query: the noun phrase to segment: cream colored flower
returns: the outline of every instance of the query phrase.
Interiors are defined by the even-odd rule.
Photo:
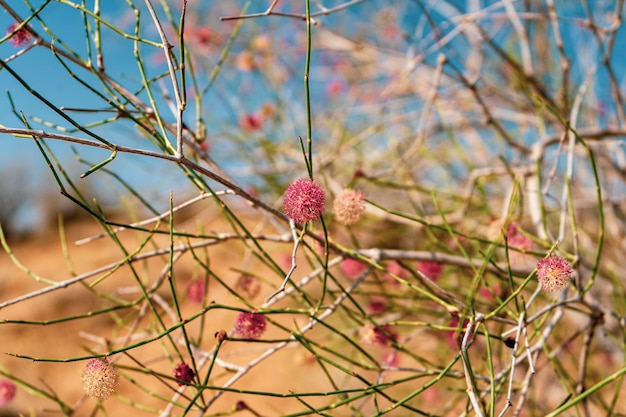
[[[361,192],[357,190],[347,189],[343,189],[337,196],[334,201],[333,212],[337,221],[344,225],[350,225],[356,223],[364,212],[366,208],[364,198]]]

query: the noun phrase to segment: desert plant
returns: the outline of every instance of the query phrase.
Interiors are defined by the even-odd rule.
[[[1,234],[5,255],[0,261],[6,295],[0,303],[3,358],[0,373],[10,384],[10,405],[23,414],[217,416],[246,412],[253,415],[623,415],[624,295],[622,256],[624,248],[624,104],[621,68],[623,2],[494,1],[490,2],[339,0],[192,2],[176,0],[75,1],[59,0],[0,2],[7,34],[0,39],[0,79],[8,89],[0,117],[0,147],[30,142],[27,167],[46,166],[60,196],[89,215],[90,222],[58,227],[60,248],[10,245]],[[80,182],[92,176],[118,191],[114,210],[85,194]],[[79,176],[66,169],[70,156],[85,167]]]

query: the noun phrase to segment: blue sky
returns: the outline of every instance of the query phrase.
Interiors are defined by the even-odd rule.
[[[444,37],[458,29],[458,14],[469,11],[456,9],[457,2],[398,2],[392,7],[382,0],[367,0],[346,10],[320,19],[320,30],[314,28],[314,50],[311,75],[312,102],[319,136],[336,133],[328,131],[327,120],[336,111],[345,112],[346,129],[371,123],[371,110],[357,104],[371,87],[381,88],[395,76],[381,72],[373,75],[362,75],[354,57],[317,47],[318,33],[328,28],[345,39],[357,39],[376,46],[384,54],[411,57],[427,52],[422,65],[434,67],[440,51],[445,53],[451,63],[462,69],[469,49],[466,36],[457,36],[441,49],[437,49],[437,36]],[[219,75],[211,90],[203,96],[202,111],[210,138],[216,138],[212,156],[233,169],[233,175],[247,170],[247,159],[237,160],[238,153],[255,151],[254,140],[292,141],[297,149],[297,137],[305,135],[304,103],[302,82],[304,26],[300,20],[272,17],[244,21],[230,55],[231,59],[249,46],[250,40],[268,33],[274,42],[280,42],[270,71],[244,72],[233,70],[233,61]],[[55,106],[103,109],[107,103],[74,81],[48,49],[36,48],[11,61],[7,64]],[[601,54],[596,41],[581,24],[587,15],[583,8],[571,3],[557,2],[566,54],[572,63],[571,86],[577,86],[597,63]],[[194,61],[200,89],[204,88],[235,23],[219,21],[219,17],[228,14],[238,14],[246,1],[191,3],[187,23],[214,29],[221,37],[204,59]],[[174,165],[139,157],[120,155],[109,167],[125,174],[125,179],[146,193],[162,199],[170,189],[178,189],[184,178]],[[5,71],[0,71],[0,125],[22,127],[21,122],[10,112],[7,91],[11,94],[17,110],[23,112],[35,128],[53,129],[45,123],[71,127],[30,93]],[[0,164],[11,169],[21,181],[34,186],[46,183],[45,187],[54,189],[55,185],[42,157],[32,141],[2,136],[0,140]],[[83,15],[63,1],[51,1],[39,16],[56,38],[56,45],[64,43],[82,57],[86,56],[87,46]],[[102,31],[106,71],[116,80],[134,92],[141,88],[141,79],[133,52],[134,43],[105,27]],[[266,127],[263,133],[250,133],[250,144],[242,143],[238,119],[242,114],[257,112],[267,101],[280,107],[285,113],[283,118]],[[153,149],[144,136],[128,121],[119,121],[92,130],[117,144]],[[610,94],[607,70],[600,67],[595,74],[589,102],[598,101],[597,124],[608,123],[615,106]],[[504,50],[518,54],[511,27],[502,8],[496,9],[482,21],[492,37]],[[134,13],[125,0],[100,1],[103,19],[116,25],[127,34],[134,34]],[[165,72],[161,50],[143,42],[140,51],[149,78]],[[416,111],[422,104],[418,97],[405,96],[395,100],[376,103],[381,113],[386,108],[401,112]],[[54,152],[77,174],[87,168],[75,162],[74,149],[66,144],[48,141]],[[593,3],[595,23],[606,28],[610,25],[609,14],[614,5],[608,0]],[[617,56],[625,47],[626,35],[619,29],[612,65],[619,76],[626,72],[626,59]],[[136,2],[142,13],[142,37],[158,43],[158,37],[142,1]],[[325,87],[332,80],[350,84],[354,96],[327,97]],[[108,113],[95,114],[67,112],[83,125],[105,119]],[[91,162],[96,163],[108,157],[109,152],[81,147],[80,154]],[[388,41],[384,37],[387,13],[403,34]],[[496,85],[507,81],[508,74],[502,68],[485,66],[485,71],[491,71],[501,78],[483,79]],[[280,10],[284,12],[302,12],[302,1],[283,1]],[[0,56],[5,60],[19,51],[7,41],[0,45]],[[555,68],[542,79],[551,88],[557,88],[559,71]],[[15,1],[10,4],[21,17],[28,17],[30,13],[25,2]],[[72,65],[77,75],[102,90],[96,78]],[[0,15],[0,28],[7,28],[14,20],[5,10]],[[249,12],[263,11],[269,2],[251,1]],[[41,22],[33,19],[31,26],[46,39],[50,40]],[[281,83],[272,79],[275,67],[286,72],[285,81]],[[159,95],[158,105],[165,116],[173,120],[167,105]],[[155,91],[166,90],[171,95],[168,79],[155,84]],[[194,124],[194,104],[189,102],[186,123]],[[177,16],[179,1],[171,1],[172,13]],[[99,176],[97,187],[106,186],[105,176]],[[328,7],[344,3],[338,0],[323,3]],[[164,23],[167,19],[160,6],[155,4]],[[344,64],[349,61],[345,73],[334,70]],[[30,2],[35,9],[44,4],[43,0]],[[237,178],[245,182],[255,180],[243,174]],[[547,37],[547,48],[553,48],[553,38]],[[388,138],[375,136],[386,147]],[[484,2],[483,7],[487,8],[500,2]],[[533,140],[534,131],[527,131],[529,141]],[[430,13],[427,19],[418,4]],[[139,92],[141,99],[148,100],[145,94]],[[529,25],[538,24],[532,19],[528,19]],[[387,133],[394,133],[392,125]],[[93,9],[93,0],[87,6]]]

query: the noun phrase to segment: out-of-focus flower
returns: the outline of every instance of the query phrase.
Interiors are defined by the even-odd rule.
[[[12,401],[15,396],[16,392],[16,384],[9,380],[0,380],[0,406],[4,406],[8,404]]]
[[[24,46],[30,42],[32,38],[31,32],[24,26],[14,33],[9,40],[12,45],[16,47],[20,47]],[[19,25],[19,23],[15,22],[8,26],[6,34],[9,34],[15,31],[15,30]]]
[[[396,261],[393,261],[388,264],[386,268],[389,274],[384,274],[390,284],[397,287],[402,284],[390,275],[391,274],[403,279],[407,279],[409,275],[406,269],[404,269],[400,263]]]
[[[387,298],[379,295],[372,295],[369,299],[367,307],[368,314],[374,315],[379,314],[387,310]]]
[[[186,24],[185,29],[185,39],[191,42],[198,47],[206,49],[212,49],[222,44],[223,43],[223,39],[222,35],[214,30],[210,27],[205,25]]]
[[[250,72],[256,69],[256,65],[253,54],[250,51],[244,50],[237,55],[235,65],[240,71],[245,72]]]
[[[303,224],[318,219],[323,211],[325,202],[325,194],[321,186],[312,180],[308,179],[300,179],[289,185],[285,193],[284,206],[285,213],[298,224]]]
[[[356,223],[362,215],[366,208],[364,198],[361,192],[357,190],[348,189],[344,189],[335,197],[333,208],[333,214],[335,215],[335,219],[340,223],[344,225],[350,225]]]
[[[257,131],[263,129],[263,120],[259,115],[255,114],[245,114],[240,120],[240,127],[244,130],[248,132]]]
[[[404,279],[408,277],[408,274],[405,268],[403,268],[401,264],[397,261],[391,261],[387,266],[386,268],[388,272],[397,276]]]
[[[258,113],[263,119],[269,119],[273,117],[276,113],[276,109],[274,105],[270,103],[264,103],[259,110]]]
[[[516,223],[510,222],[506,235],[509,248],[519,249],[526,251],[532,251],[535,247],[534,242],[527,236],[519,232],[519,229]],[[509,262],[515,266],[525,266],[533,263],[536,259],[533,255],[525,254],[515,250],[509,250]]]
[[[537,277],[544,291],[551,292],[559,291],[564,289],[571,278],[574,271],[568,261],[555,255],[551,255],[540,260],[537,265]]]
[[[195,376],[195,372],[185,362],[181,362],[175,367],[173,375],[177,382],[179,386],[188,385],[192,381]]]
[[[418,261],[417,265],[417,269],[423,274],[433,281],[438,280],[441,276],[443,272],[443,265],[440,263],[432,261]]]
[[[87,364],[82,374],[83,388],[88,396],[100,400],[104,400],[111,396],[117,389],[119,382],[119,373],[117,369],[105,359],[92,359]]]
[[[528,237],[522,234],[515,234],[515,235],[508,237],[508,245],[513,248],[520,249],[528,251],[528,250],[532,250],[534,245],[532,240]]]
[[[384,346],[389,345],[396,341],[397,336],[391,329],[389,325],[377,326],[370,324],[365,324],[359,331],[360,342],[364,345],[369,345],[367,346],[375,345]]]
[[[259,279],[253,276],[247,275],[241,275],[237,280],[234,290],[246,296],[248,300],[254,299],[260,292],[261,288],[261,283]]]
[[[341,265],[341,269],[344,274],[349,278],[354,279],[358,278],[366,269],[367,267],[363,262],[351,258],[347,258],[342,261]]]
[[[194,303],[202,303],[203,300],[206,293],[206,283],[204,279],[194,279],[189,282],[187,286],[187,299]]]
[[[341,81],[336,79],[332,79],[326,86],[326,92],[327,96],[332,97],[339,95],[344,89],[345,87],[344,83]]]
[[[259,313],[254,313],[242,312],[237,317],[235,325],[235,332],[243,338],[252,339],[257,339],[266,331],[266,319],[264,315]]]
[[[201,26],[196,29],[194,36],[195,39],[198,44],[206,47],[219,45],[222,43],[222,39],[221,35],[213,30],[207,26]]]
[[[272,45],[272,41],[270,37],[266,34],[261,34],[254,37],[251,42],[251,45],[253,49],[263,52],[265,52],[269,51]]]

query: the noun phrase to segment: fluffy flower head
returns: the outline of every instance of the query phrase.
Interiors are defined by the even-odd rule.
[[[186,363],[182,362],[176,366],[174,370],[174,374],[173,374],[176,379],[179,386],[186,385],[192,381],[195,376],[195,373]]]
[[[235,325],[235,332],[244,338],[253,339],[258,339],[264,332],[266,328],[266,319],[264,315],[259,313],[254,313],[242,312],[237,317]]]
[[[16,384],[9,380],[0,380],[0,406],[4,406],[8,404],[12,401],[15,396],[16,392]]]
[[[537,277],[544,291],[550,292],[554,292],[562,290],[566,287],[574,271],[573,270],[569,262],[564,259],[554,255],[550,255],[549,257],[541,259],[537,264]]]
[[[10,39],[11,44],[16,47],[20,47],[27,44],[31,41],[32,35],[26,27],[22,27],[21,29],[14,33]],[[9,26],[7,30],[7,34],[12,33],[19,25],[19,23],[15,22]]]
[[[391,330],[390,326],[384,325],[379,327],[371,324],[367,324],[359,330],[360,342],[364,345],[370,346],[375,345],[384,346],[392,344],[397,338],[397,335]]]
[[[333,212],[337,221],[344,225],[350,225],[356,223],[364,212],[366,208],[364,198],[361,192],[357,190],[347,189],[343,189],[337,196],[334,201]]]
[[[289,185],[285,193],[284,206],[285,213],[298,224],[303,224],[312,221],[317,220],[320,216],[324,208],[325,200],[325,194],[321,186],[316,183],[312,180],[302,178]]]
[[[119,371],[105,359],[92,359],[87,364],[82,374],[83,388],[88,396],[100,400],[104,400],[113,394],[117,389],[119,382]]]

